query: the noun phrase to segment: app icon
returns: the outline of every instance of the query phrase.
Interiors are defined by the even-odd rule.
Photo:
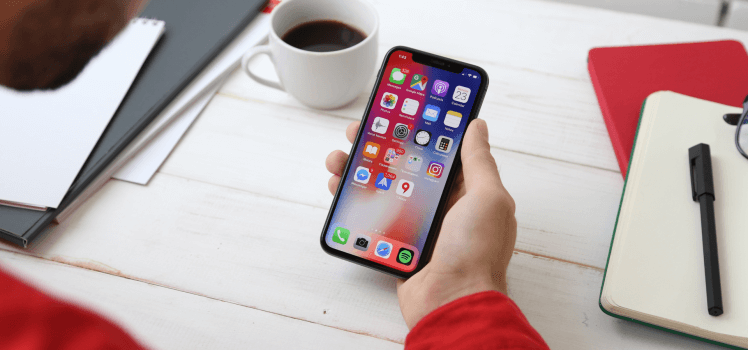
[[[369,169],[365,167],[361,166],[359,166],[356,170],[355,177],[354,175],[354,180],[361,183],[366,184],[369,182],[370,177],[371,173]]]
[[[418,74],[414,74],[411,81],[410,86],[413,89],[419,91],[424,91],[426,87],[428,80],[428,78],[424,75]]]
[[[386,133],[389,124],[389,120],[381,117],[376,117],[372,125],[372,131],[376,132],[377,133],[382,134]]]
[[[412,262],[413,256],[413,251],[410,250],[405,248],[400,248],[400,249],[397,255],[397,262],[401,264],[408,265]]]
[[[386,259],[390,257],[392,250],[392,244],[384,241],[379,241],[377,244],[375,251],[375,255],[382,258]]]
[[[389,190],[390,187],[392,182],[392,179],[387,178],[384,173],[380,173],[377,178],[376,181],[375,186],[380,189],[385,190]]]
[[[445,81],[440,80],[436,80],[432,86],[431,93],[440,97],[444,97],[446,94],[449,88],[449,83]]]
[[[344,246],[347,242],[350,234],[350,230],[341,227],[337,227],[334,232],[332,236],[332,241],[340,244]]]
[[[384,93],[384,94],[380,103],[381,106],[388,109],[394,109],[396,105],[398,97],[397,95],[390,93]]]
[[[368,236],[364,235],[357,235],[356,239],[354,242],[354,248],[359,250],[366,251],[368,248],[369,243],[372,239]]]
[[[401,108],[401,112],[405,114],[410,115],[412,116],[416,114],[419,107],[419,102],[416,100],[408,98],[406,98]]]
[[[453,98],[454,100],[462,103],[466,103],[468,101],[471,91],[469,88],[462,86],[457,86],[453,94]]]
[[[459,127],[462,117],[461,113],[460,113],[453,111],[448,111],[445,117],[444,122],[445,125],[450,127],[455,128]]]
[[[453,139],[445,136],[440,136],[437,140],[435,147],[437,150],[446,153],[448,153],[451,149],[453,143]]]
[[[427,146],[429,143],[431,138],[431,134],[429,131],[423,130],[418,130],[414,138],[414,142],[419,145],[423,146]]]
[[[385,153],[384,158],[384,162],[390,164],[394,165],[398,163],[397,162],[400,156],[401,155],[397,153],[397,150],[393,148],[389,148]]]
[[[372,142],[368,142],[365,144],[364,151],[364,156],[371,158],[376,158],[378,155],[380,147],[380,145],[376,143]]]
[[[406,78],[406,74],[405,74],[398,68],[393,68],[390,75],[389,80],[391,83],[398,84],[398,85],[403,84]]]
[[[442,163],[440,163],[431,161],[428,167],[427,174],[435,178],[441,178],[444,166]]]
[[[408,126],[405,124],[401,123],[397,123],[394,129],[393,134],[394,137],[399,139],[404,140],[408,137],[409,131]]]
[[[406,165],[406,168],[411,171],[416,172],[420,171],[421,166],[423,162],[423,158],[419,156],[413,155],[409,155],[408,158]]]
[[[429,104],[424,108],[423,117],[426,120],[434,122],[437,121],[440,113],[440,108],[436,106]]]
[[[413,191],[414,183],[410,181],[404,180],[400,180],[396,188],[396,194],[406,197],[410,197]]]

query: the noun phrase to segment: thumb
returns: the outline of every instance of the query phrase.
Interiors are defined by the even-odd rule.
[[[490,146],[488,140],[488,131],[486,122],[481,119],[475,119],[470,124],[466,132],[461,152],[462,164],[462,168],[466,190],[471,191],[495,188],[496,186],[503,187],[499,174],[495,160],[490,152]]]

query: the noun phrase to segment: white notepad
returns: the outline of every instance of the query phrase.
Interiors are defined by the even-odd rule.
[[[17,92],[0,86],[0,186],[0,201],[4,204],[24,206],[41,209],[57,207],[66,193],[129,89],[137,74],[152,49],[164,31],[164,22],[155,20],[135,19],[95,57],[90,61],[77,78],[70,83],[54,91]]]
[[[617,222],[600,300],[601,306],[610,313],[709,340],[748,348],[748,214],[748,161],[738,153],[734,140],[736,128],[721,120],[724,113],[740,113],[741,109],[702,100],[671,92],[658,92],[648,96],[642,114]],[[715,318],[707,313],[705,280],[699,203],[692,200],[688,149],[700,143],[708,144],[711,150],[715,191],[715,217],[724,314]]]

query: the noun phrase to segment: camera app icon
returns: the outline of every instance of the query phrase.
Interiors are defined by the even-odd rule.
[[[358,235],[355,240],[354,243],[354,248],[362,251],[366,251],[371,240],[372,239],[368,236],[364,235]]]
[[[442,163],[434,162],[430,162],[427,172],[428,175],[435,178],[440,178],[442,175],[444,166]]]

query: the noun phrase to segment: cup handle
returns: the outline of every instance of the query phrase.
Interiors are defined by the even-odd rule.
[[[257,55],[264,54],[268,56],[273,64],[274,66],[275,64],[269,45],[263,45],[254,47],[247,52],[242,58],[241,62],[242,68],[252,79],[261,84],[283,91],[285,91],[281,84],[278,82],[265,79],[256,75],[250,70],[249,66],[249,62]]]

